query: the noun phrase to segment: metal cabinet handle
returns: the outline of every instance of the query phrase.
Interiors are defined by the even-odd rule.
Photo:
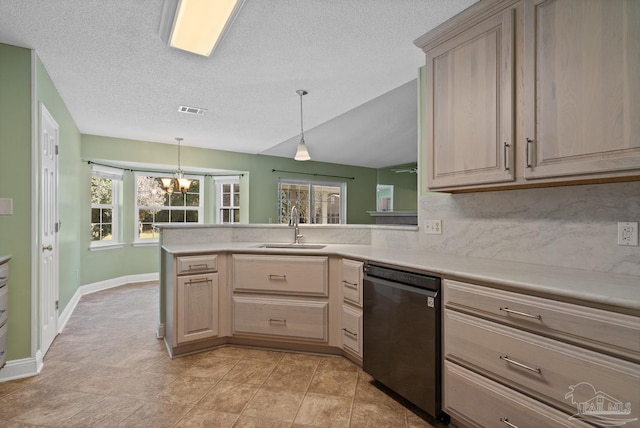
[[[208,264],[206,263],[200,263],[202,264],[197,264],[189,265],[189,270],[191,270],[197,268],[199,269],[204,268],[208,268]]]
[[[286,319],[276,319],[270,318],[268,319],[269,323],[276,322],[277,322],[281,323],[286,324]]]
[[[200,278],[198,279],[193,279],[186,282],[188,284],[204,283],[209,282],[212,280],[208,278]]]
[[[50,244],[51,245],[44,246],[42,247],[42,251],[51,251],[53,250],[53,246]]]
[[[352,337],[357,338],[357,333],[352,332],[349,330],[345,328],[341,329],[346,333],[352,336]]]
[[[531,146],[533,142],[533,140],[529,138],[526,138],[526,144],[527,142],[526,149],[526,165],[528,168],[532,168],[531,158],[530,151]]]
[[[500,418],[500,422],[502,422],[508,426],[512,428],[518,428],[517,426],[509,422],[507,417],[503,417],[505,418]]]
[[[286,280],[286,275],[268,274],[269,279],[279,279]]]
[[[502,311],[507,312],[507,313],[521,316],[529,318],[533,318],[536,319],[541,320],[541,315],[534,315],[514,310],[510,309],[507,307],[500,307],[499,309]]]
[[[348,281],[344,280],[341,282],[347,286],[351,287],[352,288],[357,288],[358,286],[358,284],[356,283],[352,283]]]
[[[499,357],[500,359],[509,363],[525,369],[536,373],[539,374],[541,373],[541,369],[539,368],[532,367],[520,362],[516,361],[512,359],[507,355],[500,355]]]
[[[509,171],[510,170],[510,166],[508,162],[507,152],[511,145],[506,142],[504,142],[503,148],[504,166],[505,164],[504,169],[505,171]]]
[[[7,277],[6,276],[2,276],[1,278],[0,276],[0,281],[7,279]]]

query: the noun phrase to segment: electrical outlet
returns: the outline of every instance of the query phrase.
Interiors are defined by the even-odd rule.
[[[638,246],[638,222],[618,222],[618,245],[625,246]]]
[[[440,220],[425,220],[424,223],[424,232],[427,234],[442,234],[442,221]]]

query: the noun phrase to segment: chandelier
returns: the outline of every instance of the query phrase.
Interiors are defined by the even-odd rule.
[[[187,193],[191,184],[191,180],[184,178],[184,172],[181,168],[180,163],[180,145],[183,138],[176,137],[178,144],[178,165],[177,169],[174,173],[174,177],[161,178],[164,190],[170,195],[176,190],[180,191],[183,194]]]

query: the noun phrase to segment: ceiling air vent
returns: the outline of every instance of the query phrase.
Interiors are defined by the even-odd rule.
[[[206,110],[201,108],[186,106],[184,106],[180,105],[178,111],[180,112],[190,114],[200,115],[204,115]]]

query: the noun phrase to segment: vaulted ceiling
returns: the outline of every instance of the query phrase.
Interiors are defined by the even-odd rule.
[[[208,59],[168,47],[158,33],[164,0],[1,0],[0,5],[0,42],[35,49],[82,133],[173,144],[176,136],[184,137],[183,145],[249,153],[293,157],[300,132],[300,99],[295,90],[304,89],[310,93],[303,98],[305,138],[313,160],[371,167],[383,167],[416,161],[417,70],[424,62],[424,55],[412,42],[419,36],[471,5],[477,0],[246,0],[228,34]],[[180,104],[207,109],[203,116],[178,113]]]

